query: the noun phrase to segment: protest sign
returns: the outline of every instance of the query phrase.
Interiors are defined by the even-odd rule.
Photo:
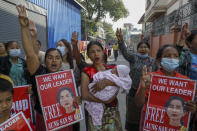
[[[74,97],[78,95],[72,70],[68,70],[66,71],[65,71],[54,73],[43,75],[36,76],[37,87],[40,100],[43,114],[46,127],[47,130],[53,130],[60,129],[67,126],[77,122],[83,119],[82,111],[80,106],[76,103],[72,101],[74,101]]]
[[[31,103],[31,99],[30,94],[27,93],[27,91],[29,87],[29,85],[24,85],[26,86],[18,86],[14,87],[14,94],[13,99],[12,110],[14,110],[16,114],[17,113],[18,113],[22,111],[27,119],[32,120],[33,120],[32,113]]]
[[[1,131],[10,131],[8,130],[13,131],[32,131],[32,129],[29,123],[25,117],[23,113],[24,112],[20,112],[1,124],[0,127]]]
[[[152,78],[152,82],[150,87],[149,94],[146,111],[144,123],[144,127],[143,125],[144,130],[153,131],[185,131],[188,129],[189,125],[189,121],[191,113],[187,112],[185,108],[184,103],[188,101],[192,101],[194,99],[195,93],[196,84],[195,81],[190,80],[186,79],[182,79],[171,77],[153,75]]]

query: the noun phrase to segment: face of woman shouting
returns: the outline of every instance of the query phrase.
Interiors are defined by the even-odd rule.
[[[101,43],[97,44],[93,44],[95,43],[91,44],[90,44],[87,50],[88,54],[88,56],[94,64],[99,64],[104,62],[104,54],[103,47],[99,45]]]
[[[61,52],[59,50],[51,48],[51,50],[49,50],[46,52],[45,59],[45,64],[47,68],[49,71],[50,72],[55,72],[59,71],[59,70],[61,67],[62,63],[62,59]]]

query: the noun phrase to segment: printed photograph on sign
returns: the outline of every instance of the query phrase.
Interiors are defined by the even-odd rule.
[[[43,75],[37,76],[36,79],[37,84],[37,88],[41,103],[42,110],[47,130],[54,130],[61,129],[65,127],[73,124],[83,119],[82,110],[81,111],[81,106],[79,105],[75,102],[75,98],[78,96],[77,89],[75,84],[75,80],[73,76],[73,72],[70,70],[66,71],[62,71],[60,72]]]
[[[153,75],[152,78],[152,82],[149,91],[148,101],[146,109],[144,124],[144,130],[156,130],[161,131],[165,130],[174,131],[186,131],[189,127],[189,122],[191,113],[186,110],[185,103],[189,101],[193,101],[194,100],[196,84],[195,81],[190,80],[186,79],[182,79],[171,77]]]

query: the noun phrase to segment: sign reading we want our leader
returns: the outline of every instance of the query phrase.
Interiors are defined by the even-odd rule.
[[[152,78],[152,82],[150,87],[149,94],[146,111],[145,116],[143,129],[146,131],[187,131],[189,127],[189,122],[191,113],[188,112],[185,107],[185,102],[194,100],[195,94],[196,85],[195,81],[190,80],[186,79],[182,79],[171,77],[153,75]]]
[[[46,127],[47,130],[55,130],[60,129],[75,123],[78,122],[83,119],[82,110],[81,111],[81,106],[74,102],[74,98],[78,95],[75,83],[74,75],[72,70],[66,70],[68,71],[63,71],[55,73],[48,74],[36,76],[37,88],[40,99],[43,114]]]

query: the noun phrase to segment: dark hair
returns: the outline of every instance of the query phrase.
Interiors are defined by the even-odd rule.
[[[91,46],[95,45],[99,46],[102,50],[104,50],[102,44],[100,42],[96,41],[90,41],[87,46],[87,53],[89,53],[89,48],[90,50]]]
[[[176,46],[168,44],[167,44],[165,45],[164,45],[160,48],[159,49],[157,53],[156,58],[157,60],[161,59],[163,53],[166,48],[171,47],[177,50],[178,53],[177,47],[176,49]]]
[[[37,40],[37,42],[41,47],[41,41],[39,40]]]
[[[0,92],[3,92],[10,91],[13,95],[14,91],[14,90],[11,82],[5,79],[1,78],[0,79],[0,83],[1,87],[0,88]]]
[[[171,102],[171,101],[175,100],[179,100],[181,103],[183,107],[183,111],[186,112],[186,109],[184,105],[185,101],[184,103],[184,99],[178,96],[171,96],[168,100],[165,105],[165,108],[166,110],[169,106]]]
[[[67,53],[67,58],[66,58],[70,66],[70,69],[73,69],[74,67],[73,63],[73,59],[72,52],[70,44],[67,40],[63,39],[62,39],[58,42],[60,42],[60,41],[64,43],[65,46],[68,50],[69,51],[65,53]]]
[[[183,108],[183,112],[186,112],[186,107],[184,105],[185,101],[184,103],[184,99],[178,96],[171,96],[168,100],[165,105],[165,109],[166,111],[169,106],[172,100],[179,100],[181,103]],[[184,125],[184,121],[179,122],[182,124],[180,125]]]
[[[0,44],[1,43],[5,46],[6,43],[5,42],[1,42],[0,40]]]
[[[104,53],[104,62],[106,65],[108,61],[107,60],[107,53]]]
[[[58,51],[62,59],[62,54],[61,53],[58,49],[54,48],[51,48],[47,49],[47,50],[45,54],[45,61],[46,63],[46,59],[48,55],[51,51]]]
[[[142,44],[146,44],[149,49],[150,49],[150,47],[149,43],[145,41],[140,41],[142,42],[139,42],[137,46],[137,50],[138,50],[138,47],[139,49]]]
[[[72,89],[67,87],[63,87],[61,88],[60,88],[57,95],[57,100],[59,104],[60,102],[60,95],[62,91],[67,90],[71,95],[73,99],[74,95],[74,94]]]
[[[0,42],[1,43],[2,43],[5,48],[6,51],[6,44],[8,44],[4,42]]]
[[[85,58],[81,52],[80,54],[82,61],[85,61]]]
[[[9,41],[6,43],[5,44],[6,51],[8,51],[8,49],[9,45],[15,42],[15,43],[20,44],[16,41]]]
[[[197,34],[197,32],[193,32],[187,37],[186,42],[187,45],[190,49],[189,43],[191,43]]]

